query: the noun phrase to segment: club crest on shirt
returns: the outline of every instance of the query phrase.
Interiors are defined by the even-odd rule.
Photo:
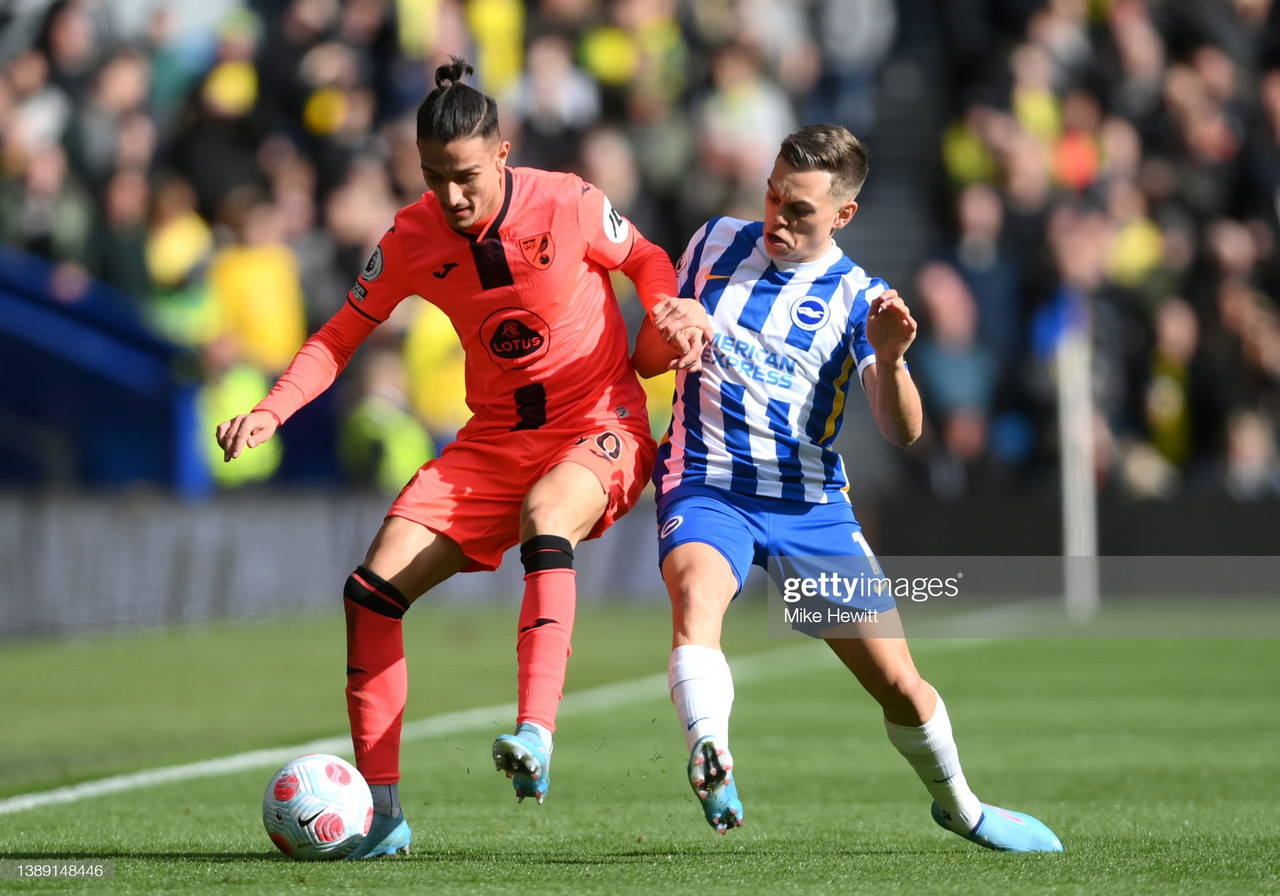
[[[498,310],[489,315],[481,325],[480,334],[492,360],[502,369],[509,371],[529,367],[546,354],[549,344],[549,326],[541,317],[529,310],[515,307],[507,307]]]
[[[825,324],[829,317],[829,310],[827,304],[820,299],[812,296],[804,296],[794,302],[790,309],[790,317],[793,324],[800,329],[811,332],[815,331]]]
[[[361,278],[367,282],[371,282],[377,279],[383,271],[384,267],[384,258],[381,246],[377,246],[371,255],[361,274]]]
[[[554,258],[555,248],[551,233],[547,231],[533,236],[519,239],[519,244],[525,258],[531,265],[540,270],[547,270]]]

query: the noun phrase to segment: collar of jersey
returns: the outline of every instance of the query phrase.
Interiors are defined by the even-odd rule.
[[[817,259],[805,262],[789,262],[776,260],[766,255],[775,267],[780,271],[794,273],[809,270],[825,270],[830,267],[839,259],[843,252],[833,238],[827,251]]]

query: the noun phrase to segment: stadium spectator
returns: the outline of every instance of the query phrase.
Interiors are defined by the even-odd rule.
[[[357,377],[357,393],[342,419],[338,442],[340,460],[349,482],[391,495],[397,494],[422,464],[436,456],[435,446],[423,425],[408,409],[403,362],[395,349],[382,348],[365,357]]]
[[[965,491],[973,468],[982,463],[987,454],[988,436],[998,380],[998,358],[990,343],[979,341],[979,310],[974,296],[958,272],[946,263],[935,262],[925,266],[917,277],[916,290],[929,325],[914,347],[912,364],[941,452],[932,457],[933,469],[931,475],[935,490],[948,497],[957,497]]]
[[[209,280],[222,329],[235,340],[242,357],[262,371],[273,374],[281,372],[306,339],[306,315],[297,258],[284,242],[279,210],[253,186],[240,186],[220,202],[220,226],[227,236],[225,244],[216,250],[209,265]]]
[[[90,236],[89,269],[97,277],[131,298],[141,307],[151,296],[152,286],[146,263],[147,218],[151,202],[151,189],[144,172],[135,166],[116,169],[105,186],[101,217]]]
[[[197,419],[201,432],[207,432],[248,404],[257,400],[270,385],[270,381],[259,368],[245,360],[236,339],[229,334],[223,334],[213,339],[200,348],[200,357],[204,379],[197,397]],[[263,450],[245,458],[249,463],[232,465],[223,462],[224,454],[216,441],[201,440],[206,468],[220,489],[232,489],[270,479],[279,468],[284,451],[282,440],[276,440],[262,446]]]
[[[196,195],[190,184],[178,175],[170,174],[161,178],[154,192],[150,223],[146,239],[146,263],[154,291],[149,298],[144,316],[156,331],[174,343],[185,346],[201,346],[214,339],[221,332],[221,318],[208,285],[208,264],[214,249],[213,232],[196,208]]]

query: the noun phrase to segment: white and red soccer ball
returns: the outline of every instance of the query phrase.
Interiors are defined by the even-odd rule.
[[[358,770],[340,757],[316,752],[287,762],[272,778],[263,798],[263,823],[273,843],[290,858],[301,860],[341,859],[355,850],[371,827],[373,813],[372,799],[368,785]]]

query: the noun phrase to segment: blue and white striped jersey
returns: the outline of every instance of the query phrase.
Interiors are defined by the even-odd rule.
[[[702,484],[748,495],[820,503],[846,499],[847,481],[839,454],[832,447],[841,425],[850,385],[876,357],[864,334],[870,302],[888,288],[884,281],[871,278],[833,243],[828,252],[816,261],[799,264],[774,263],[764,248],[762,223],[724,217],[712,219],[693,236],[678,266],[679,296],[697,298],[708,311],[716,335],[704,352],[701,373],[678,373],[671,426],[659,449],[653,477],[659,497],[681,484]]]

